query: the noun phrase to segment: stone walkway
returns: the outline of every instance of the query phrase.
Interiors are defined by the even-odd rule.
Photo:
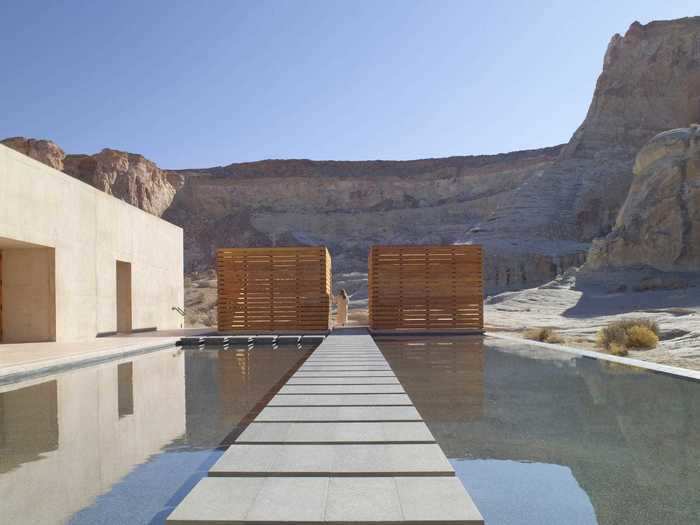
[[[328,336],[211,469],[208,477],[201,480],[167,519],[168,524],[279,523],[311,524],[342,523],[484,524],[481,515],[454,472],[446,457],[371,337],[366,334]]]

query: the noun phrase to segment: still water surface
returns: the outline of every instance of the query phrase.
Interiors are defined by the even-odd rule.
[[[133,524],[164,523],[165,518],[222,454],[221,446],[230,443],[286,376],[310,351],[289,347],[256,349],[194,350],[170,349],[12,385],[0,386],[0,524]]]
[[[700,384],[519,344],[472,337],[447,338],[381,338],[377,342],[490,525],[687,524],[700,522]],[[223,452],[221,447],[229,444],[309,351],[282,347],[229,350],[192,350],[170,349],[11,385],[0,386],[0,523],[160,524]]]
[[[496,340],[462,337],[458,338],[384,338],[376,341],[484,516],[488,525],[641,525],[664,525],[700,523],[700,383],[520,344]]]

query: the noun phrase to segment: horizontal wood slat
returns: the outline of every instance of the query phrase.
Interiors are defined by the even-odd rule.
[[[255,330],[268,332],[283,331],[327,331],[330,325],[329,319],[331,294],[331,257],[326,247],[285,247],[281,248],[225,248],[217,250],[218,301],[218,330],[222,332]]]
[[[481,246],[475,245],[428,246],[409,246],[373,246],[369,253],[369,327],[374,331],[393,330],[428,331],[434,330],[483,331],[483,255]]]

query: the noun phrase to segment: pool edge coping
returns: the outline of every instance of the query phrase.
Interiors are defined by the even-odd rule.
[[[0,370],[0,387],[6,385],[34,378],[84,367],[118,359],[147,353],[168,348],[175,347],[175,343],[179,338],[174,337],[147,343],[138,343],[106,350],[101,350],[93,352],[54,359],[49,359],[39,362],[8,366]]]
[[[549,349],[556,350],[579,356],[584,357],[621,364],[644,369],[654,372],[693,380],[700,381],[700,371],[656,363],[651,361],[647,361],[634,358],[617,356],[589,350],[579,349],[564,345],[540,342],[500,333],[487,331],[484,337],[491,337]]]

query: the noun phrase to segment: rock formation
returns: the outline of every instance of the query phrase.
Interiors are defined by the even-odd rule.
[[[63,162],[65,157],[64,151],[56,144],[49,140],[20,137],[12,137],[0,141],[0,143],[58,170],[63,170],[64,166]]]
[[[62,149],[52,141],[19,137],[14,137],[0,141],[1,143],[54,168],[65,172],[105,192],[160,217],[170,205],[176,192],[182,185],[182,176],[160,169],[156,164],[140,155],[109,149],[105,149],[94,155],[66,155]]]
[[[565,146],[497,155],[406,161],[341,162],[300,160],[269,160],[205,169],[165,171],[141,156],[106,149],[96,155],[49,155],[31,139],[11,139],[10,146],[61,169],[103,190],[185,228],[185,263],[187,272],[211,269],[215,247],[226,245],[326,244],[332,250],[336,272],[366,272],[367,247],[376,243],[480,243],[485,245],[487,288],[491,292],[535,286],[584,261],[593,239],[610,233],[630,187],[635,154],[650,139],[662,131],[700,121],[700,17],[641,24],[634,22],[624,36],[615,35],[609,44],[587,117]]]
[[[553,165],[518,188],[504,206],[496,208],[488,219],[466,235],[464,241],[484,244],[493,266],[503,269],[498,273],[518,273],[512,262],[522,259],[526,265],[545,256],[551,261],[582,261],[591,240],[609,233],[632,182],[632,167],[636,153],[654,135],[670,128],[685,127],[700,120],[700,16],[670,21],[654,22],[644,25],[634,22],[624,36],[615,35],[610,42],[587,116]]]
[[[181,186],[183,177],[161,170],[156,164],[140,155],[109,149],[105,149],[94,155],[68,155],[64,160],[64,171],[69,174],[103,191],[155,215],[160,216],[170,205],[177,191]]]
[[[700,125],[687,128],[675,129],[657,135],[642,148],[635,160],[633,181],[626,200],[620,212],[614,229],[608,236],[594,242],[586,267],[592,269],[630,267],[647,267],[667,272],[700,271]]]
[[[203,270],[212,266],[215,247],[230,245],[246,245],[259,246],[321,243],[328,246],[332,253],[334,270],[344,272],[366,272],[369,245],[385,243],[452,243],[459,239],[464,229],[483,220],[493,207],[503,205],[518,187],[550,165],[559,154],[559,147],[498,155],[405,161],[340,162],[299,160],[260,161],[204,170],[181,172],[186,182],[163,217],[185,228],[186,271]]]

